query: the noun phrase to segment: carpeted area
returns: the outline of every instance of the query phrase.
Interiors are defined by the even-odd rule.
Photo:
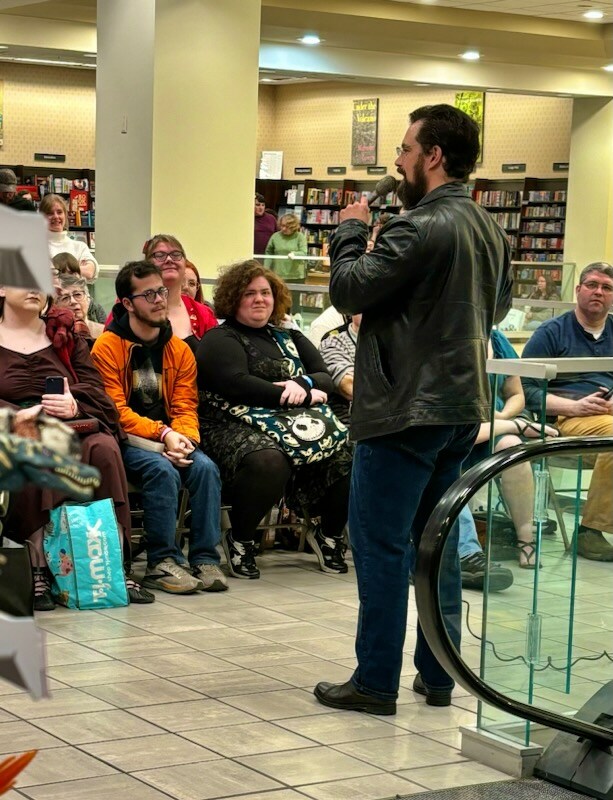
[[[537,779],[528,779],[524,780],[513,780],[461,787],[406,796],[398,795],[394,798],[389,798],[385,800],[416,800],[420,798],[427,800],[545,800],[550,797],[554,800],[576,800],[587,797],[585,796]]]

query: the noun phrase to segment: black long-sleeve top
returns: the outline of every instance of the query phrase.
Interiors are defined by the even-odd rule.
[[[271,327],[255,328],[244,325],[231,318],[222,325],[207,332],[201,341],[196,356],[198,371],[198,387],[200,391],[208,390],[221,396],[231,403],[272,408],[279,408],[283,387],[273,385],[275,380],[282,379],[273,377],[269,380],[251,373],[250,364],[253,360],[237,332],[248,339],[255,351],[262,356],[264,361],[271,359],[279,362],[279,369],[285,357],[271,335]],[[296,347],[306,375],[313,381],[313,387],[330,394],[334,389],[332,380],[317,349],[299,330],[283,331],[288,334]]]

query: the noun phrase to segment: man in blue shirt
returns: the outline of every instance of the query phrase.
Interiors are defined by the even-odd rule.
[[[576,291],[576,308],[544,323],[537,329],[525,346],[523,358],[556,357],[613,357],[613,319],[608,315],[613,303],[613,266],[604,262],[595,262],[583,268]],[[604,395],[613,388],[613,372],[603,371],[562,375],[549,382],[546,403],[547,414],[557,416],[557,426],[563,436],[613,436],[613,399],[605,399]],[[599,561],[613,561],[613,548],[603,535],[602,530],[613,534],[613,454],[600,454],[596,461],[578,535],[578,553],[586,558]],[[537,412],[541,409],[541,393],[538,380],[523,379],[527,407]]]

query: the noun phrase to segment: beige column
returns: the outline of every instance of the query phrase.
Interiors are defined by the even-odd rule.
[[[574,261],[577,265],[577,273],[588,263],[604,260],[613,263],[613,100],[609,98],[575,98],[573,108],[564,257],[565,261]]]
[[[261,0],[157,0],[155,19],[151,233],[166,232],[176,235],[185,247],[188,257],[205,276],[216,276],[218,266],[251,256],[253,245],[253,206],[257,116],[258,70]]]

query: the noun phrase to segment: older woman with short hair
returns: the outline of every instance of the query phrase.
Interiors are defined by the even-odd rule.
[[[332,380],[318,351],[301,332],[280,327],[289,301],[289,291],[279,276],[252,260],[228,267],[219,279],[214,293],[215,310],[226,322],[206,334],[197,351],[201,448],[220,466],[224,497],[230,502],[232,531],[225,533],[222,542],[231,575],[238,578],[258,579],[260,574],[255,562],[256,530],[261,519],[283,495],[291,510],[321,517],[321,525],[306,534],[324,572],[345,573],[343,532],[347,519],[351,453],[346,442],[346,428],[332,417],[330,428],[301,436],[296,432],[298,421],[293,409],[303,408],[302,421],[306,426],[326,414],[327,393],[334,391]],[[294,421],[289,438],[276,432],[278,421],[285,409]],[[296,437],[304,439],[300,454],[289,454],[285,444]]]
[[[300,221],[296,215],[290,213],[281,216],[278,222],[278,230],[270,239],[265,251],[266,255],[286,256],[293,255],[307,255],[307,238],[300,230]],[[297,283],[306,282],[306,262],[302,260],[285,259],[265,259],[265,266],[270,269],[286,281]]]
[[[59,274],[59,286],[55,300],[57,306],[70,308],[76,321],[85,323],[89,334],[87,338],[93,341],[103,332],[106,314],[100,305],[94,304],[92,298],[90,297],[86,281],[81,277],[73,274]],[[94,319],[91,318],[90,311],[92,304],[99,310]]]

